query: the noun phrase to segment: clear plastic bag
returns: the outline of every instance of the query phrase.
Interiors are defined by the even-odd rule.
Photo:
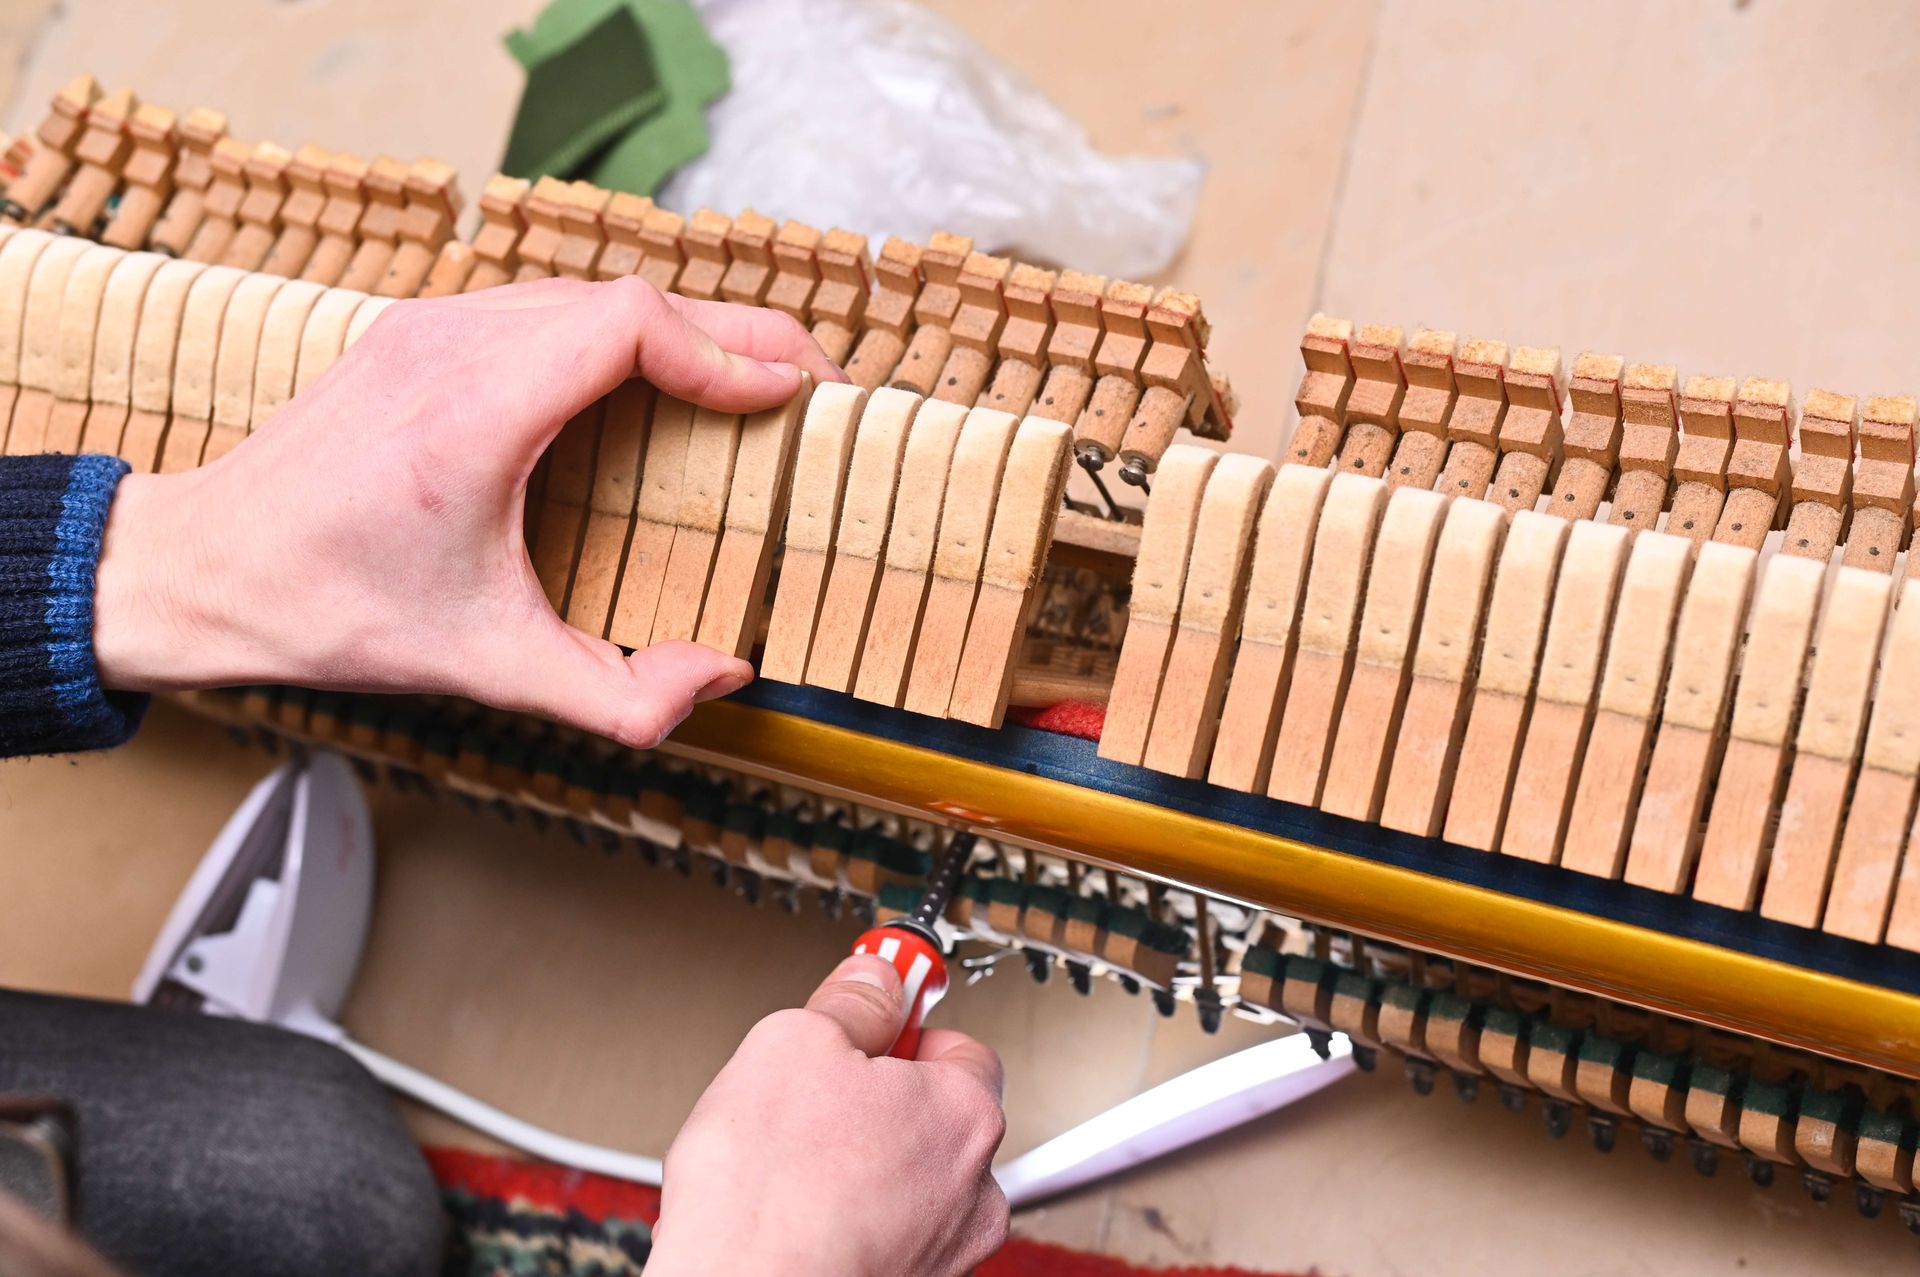
[[[705,157],[672,176],[661,201],[677,210],[758,208],[772,215],[923,242],[937,229],[971,235],[982,249],[1119,277],[1148,277],[1172,262],[1190,233],[1205,168],[1197,158],[1108,157],[1096,152],[1083,129],[1027,82],[941,18],[905,0],[699,0],[702,16],[731,59],[733,89],[710,113],[713,146]]]

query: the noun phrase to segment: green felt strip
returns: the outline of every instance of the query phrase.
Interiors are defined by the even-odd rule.
[[[1062,918],[1066,917],[1070,903],[1070,893],[1059,887],[1047,885],[1037,885],[1029,889],[1025,906]]]
[[[1386,987],[1382,1000],[1384,1004],[1397,1010],[1417,1015],[1421,1012],[1428,998],[1428,992],[1405,983],[1396,981]]]
[[[1779,1118],[1790,1119],[1794,1114],[1797,1089],[1781,1083],[1761,1082],[1749,1078],[1744,1091],[1744,1108]]]
[[[1672,1086],[1685,1084],[1686,1075],[1686,1061],[1681,1057],[1642,1051],[1636,1055],[1633,1064],[1632,1073],[1635,1078]]]
[[[1506,1035],[1517,1039],[1526,1035],[1526,1024],[1524,1018],[1517,1012],[1509,1008],[1495,1007],[1488,1010],[1485,1017],[1483,1027],[1485,1032]]]
[[[1867,1109],[1861,1116],[1856,1129],[1860,1140],[1874,1140],[1905,1146],[1911,1144],[1914,1138],[1915,1123],[1878,1109]]]
[[[1428,1012],[1431,1019],[1449,1022],[1469,1022],[1474,1018],[1477,1008],[1475,1004],[1452,993],[1443,991],[1435,993],[1430,1002]]]
[[[1297,955],[1287,955],[1284,962],[1285,978],[1291,981],[1300,981],[1325,987],[1332,978],[1333,968],[1317,960]]]
[[[1185,957],[1190,949],[1191,939],[1185,928],[1173,924],[1151,921],[1143,928],[1139,940],[1140,944],[1154,951],[1176,957]]]
[[[1336,979],[1334,989],[1337,995],[1357,998],[1367,1002],[1374,998],[1377,985],[1376,982],[1355,972],[1342,971]]]
[[[1067,916],[1073,921],[1090,923],[1099,926],[1108,909],[1106,902],[1096,897],[1084,896],[1076,896],[1069,905]]]
[[[1808,1089],[1803,1091],[1800,1100],[1800,1112],[1802,1116],[1840,1126],[1848,1124],[1859,1103],[1845,1091]]]
[[[1263,945],[1256,945],[1247,949],[1242,961],[1242,969],[1246,973],[1274,978],[1279,976],[1284,966],[1283,957],[1278,951]]]
[[[1714,1066],[1697,1063],[1691,1072],[1689,1083],[1690,1089],[1717,1096],[1732,1096],[1738,1094],[1738,1080],[1732,1073]]]
[[[1583,1062],[1618,1068],[1630,1063],[1634,1048],[1616,1039],[1589,1033],[1582,1041],[1579,1050],[1579,1059]]]
[[[742,834],[751,839],[759,840],[766,825],[767,813],[757,805],[746,803],[734,803],[727,808],[721,825],[725,831]]]
[[[1546,1021],[1535,1021],[1529,1028],[1528,1038],[1531,1048],[1569,1054],[1573,1052],[1578,1036],[1578,1032]]]

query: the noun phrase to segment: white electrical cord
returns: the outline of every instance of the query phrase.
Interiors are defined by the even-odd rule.
[[[351,1054],[382,1083],[519,1150],[550,1161],[641,1184],[659,1186],[662,1181],[662,1161],[564,1137],[511,1116],[409,1066],[343,1036],[336,1043]]]
[[[1320,1059],[1305,1034],[1296,1034],[1249,1048],[1197,1068],[1129,1099],[995,1170],[995,1176],[1012,1207],[1017,1209],[1123,1171],[1290,1105],[1355,1071],[1350,1044],[1344,1036],[1332,1039],[1329,1059]]]

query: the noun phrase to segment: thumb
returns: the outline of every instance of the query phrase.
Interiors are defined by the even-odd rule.
[[[508,667],[516,684],[497,703],[527,709],[598,734],[632,748],[652,748],[685,719],[696,703],[729,694],[753,679],[752,666],[738,658],[689,642],[665,642],[626,656],[618,646],[582,633],[553,618],[544,643],[516,645]]]
[[[870,1057],[882,1056],[891,1048],[906,1019],[904,988],[899,974],[892,964],[874,955],[854,955],[842,961],[808,1000],[805,1009],[824,1015],[836,1023],[852,1045]]]

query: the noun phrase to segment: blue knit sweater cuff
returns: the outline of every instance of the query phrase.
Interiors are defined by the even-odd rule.
[[[0,756],[97,749],[121,743],[133,733],[145,709],[147,696],[106,692],[100,685],[93,647],[95,578],[111,499],[128,466],[118,458],[96,455],[72,457],[50,455],[0,458]]]

